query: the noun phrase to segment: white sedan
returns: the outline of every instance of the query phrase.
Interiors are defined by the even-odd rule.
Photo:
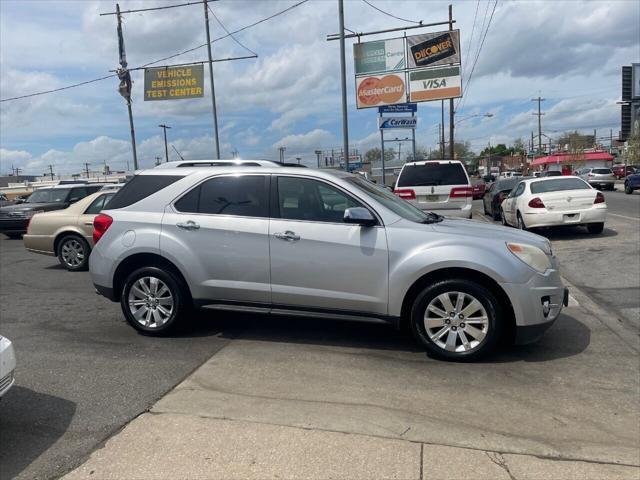
[[[14,349],[11,341],[5,337],[0,335],[0,398],[10,389],[14,382],[14,372],[16,365],[16,359]]]
[[[523,229],[564,225],[582,225],[587,227],[589,233],[599,233],[603,232],[607,208],[603,194],[592,187],[582,179],[574,176],[539,178],[527,179],[518,183],[501,205],[500,212],[503,225],[511,225]]]

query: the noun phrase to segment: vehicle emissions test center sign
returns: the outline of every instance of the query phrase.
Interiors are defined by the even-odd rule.
[[[196,98],[204,97],[204,71],[203,64],[175,67],[169,67],[149,68],[145,69],[144,76],[144,101],[169,100]]]

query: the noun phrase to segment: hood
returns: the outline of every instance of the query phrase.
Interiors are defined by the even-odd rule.
[[[57,210],[61,209],[66,208],[67,204],[63,203],[24,203],[18,204],[5,206],[0,208],[0,212],[8,213],[15,212],[24,212],[36,210],[43,210],[47,211],[52,210]]]
[[[549,240],[542,236],[510,227],[505,227],[501,225],[497,225],[465,219],[445,218],[442,222],[431,224],[434,230],[441,233],[452,234],[473,238],[477,238],[479,241],[486,240],[508,242],[516,242],[530,244],[536,246],[546,252],[550,251],[550,244]]]

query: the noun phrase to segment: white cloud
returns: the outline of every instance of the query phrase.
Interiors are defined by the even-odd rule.
[[[318,148],[323,148],[335,144],[337,141],[336,137],[328,131],[321,129],[315,129],[304,134],[288,135],[275,142],[272,146],[273,149],[283,146],[287,148],[287,155],[301,153],[311,153]]]

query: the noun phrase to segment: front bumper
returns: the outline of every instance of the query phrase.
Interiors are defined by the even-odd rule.
[[[14,376],[14,372],[16,365],[16,359],[14,349],[11,341],[4,337],[0,337],[0,398],[11,388],[15,381]]]
[[[54,237],[49,235],[33,235],[25,234],[23,237],[23,241],[26,249],[31,252],[53,256],[55,256],[54,247]]]
[[[17,219],[0,219],[0,233],[25,233],[27,229],[27,225],[29,220],[28,218],[21,218]]]
[[[424,211],[428,212],[432,212],[446,217],[463,218],[472,218],[472,204],[467,204],[460,208],[439,209],[435,208],[430,208],[424,204],[418,203],[413,203],[413,205],[419,208]]]
[[[519,345],[532,343],[538,341],[551,326],[555,323],[557,317],[552,320],[547,322],[538,324],[517,326],[516,329],[515,343]],[[564,288],[562,306],[568,306],[568,299],[569,291],[566,287]]]

